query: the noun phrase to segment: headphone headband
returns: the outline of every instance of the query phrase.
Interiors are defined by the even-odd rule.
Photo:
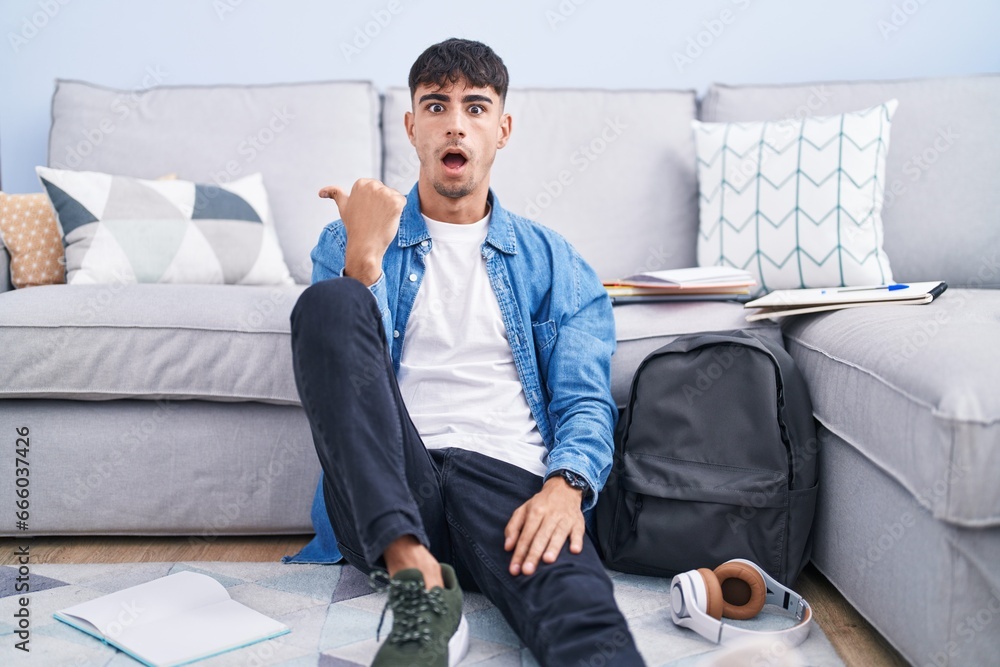
[[[709,594],[702,576],[696,569],[676,575],[671,582],[671,616],[674,623],[691,629],[714,643],[727,643],[736,639],[750,637],[769,637],[784,641],[793,646],[797,646],[805,640],[809,633],[812,621],[812,609],[804,598],[775,580],[756,564],[744,559],[734,559],[726,563],[742,563],[751,567],[761,575],[767,589],[765,603],[774,605],[793,615],[798,622],[792,627],[776,631],[758,631],[735,626],[715,619],[706,612]]]

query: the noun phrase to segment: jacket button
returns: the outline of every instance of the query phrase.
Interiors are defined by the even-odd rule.
[[[411,273],[408,277],[408,278],[410,282],[414,282],[417,280],[417,276],[415,273]]]
[[[428,245],[428,241],[426,240],[424,240],[420,242],[420,244],[422,247],[426,247]]]
[[[400,335],[400,333],[398,330],[394,330],[393,333],[393,338],[397,338],[398,339]]]

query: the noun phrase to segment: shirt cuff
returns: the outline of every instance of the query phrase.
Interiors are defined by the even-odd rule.
[[[380,291],[384,295],[386,290],[385,285],[385,273],[381,271],[379,277],[374,284],[368,286],[368,288],[377,299],[378,299]],[[344,273],[345,269],[341,269],[339,273],[339,277],[347,277]]]

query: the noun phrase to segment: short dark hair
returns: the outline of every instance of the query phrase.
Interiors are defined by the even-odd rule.
[[[504,102],[508,87],[508,71],[503,62],[489,46],[477,41],[455,38],[451,38],[427,48],[417,59],[412,66],[409,75],[409,87],[412,100],[419,85],[430,84],[443,87],[446,82],[454,84],[463,79],[470,85],[476,87],[491,87],[499,94],[501,105]]]

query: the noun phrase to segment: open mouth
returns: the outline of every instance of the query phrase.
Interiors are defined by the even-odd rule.
[[[457,175],[462,171],[468,160],[465,154],[460,149],[449,149],[444,154],[441,159],[447,173]]]

